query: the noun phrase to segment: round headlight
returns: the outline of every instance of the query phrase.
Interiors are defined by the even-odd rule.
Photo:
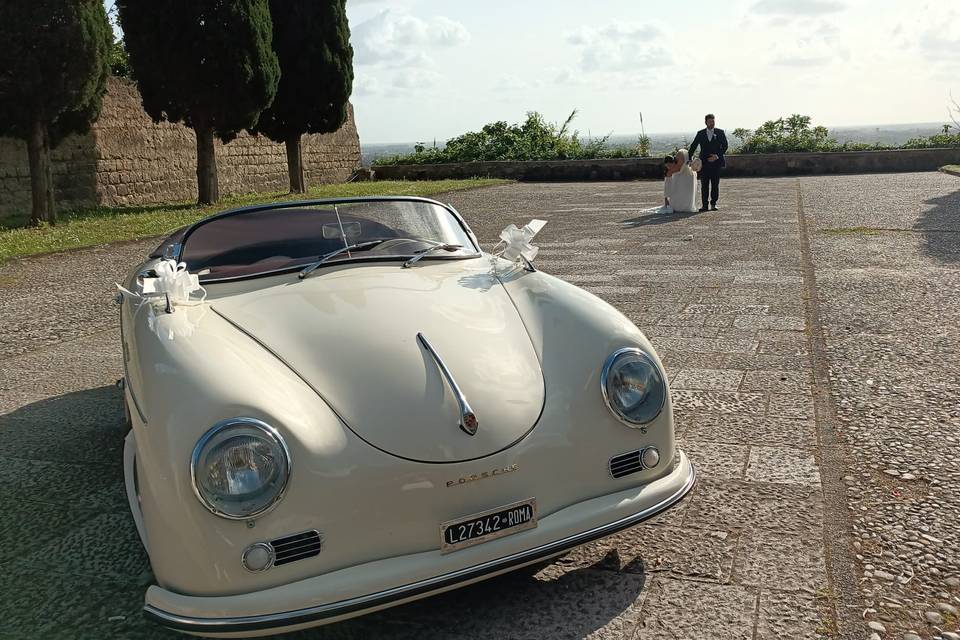
[[[289,453],[277,430],[258,420],[249,418],[235,418],[217,424],[201,437],[194,449],[191,461],[191,474],[195,493],[204,506],[217,515],[232,519],[248,519],[265,513],[282,497],[290,474]]]
[[[661,371],[650,357],[641,350],[633,348],[623,348],[610,355],[604,365],[601,376],[602,391],[607,404],[618,418],[629,426],[639,426],[650,422],[658,416],[663,406],[666,395],[666,387]]]

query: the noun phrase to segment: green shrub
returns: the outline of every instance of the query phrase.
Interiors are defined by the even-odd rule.
[[[833,151],[842,146],[831,138],[828,129],[821,126],[811,127],[811,117],[795,114],[787,118],[780,118],[766,122],[754,131],[743,129],[734,130],[733,135],[741,140],[741,145],[736,149],[737,153],[745,154],[760,153]]]
[[[642,157],[649,152],[649,140],[645,135],[639,138],[636,146],[607,147],[608,136],[585,141],[581,140],[577,131],[568,131],[577,113],[575,109],[562,125],[547,122],[539,112],[528,112],[526,120],[521,124],[509,124],[504,121],[489,123],[479,131],[469,132],[447,141],[444,147],[428,147],[422,143],[417,144],[413,153],[380,158],[374,161],[374,165],[427,164],[484,161],[562,160],[576,159]]]
[[[821,126],[811,126],[812,119],[808,116],[796,114],[789,117],[766,122],[754,131],[740,128],[734,130],[732,135],[741,141],[740,146],[734,150],[737,154],[800,152],[827,152],[960,147],[960,130],[950,125],[945,125],[942,133],[931,136],[914,138],[899,146],[850,142],[840,143],[831,137],[828,128]]]
[[[955,131],[953,134],[948,131],[928,137],[919,137],[908,140],[902,147],[908,149],[941,148],[953,148],[960,147],[960,131]]]
[[[108,59],[112,75],[119,77],[131,78],[132,76],[129,59],[123,40],[119,39],[114,41],[109,53]]]

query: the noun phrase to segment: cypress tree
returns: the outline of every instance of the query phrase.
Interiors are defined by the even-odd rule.
[[[353,54],[344,0],[269,0],[273,21],[273,46],[280,63],[281,77],[276,97],[270,107],[262,113],[254,132],[264,134],[275,142],[283,142],[286,147],[291,192],[303,193],[306,189],[302,159],[302,135],[306,133],[327,133],[337,131],[348,117],[348,101],[352,91],[353,73]]]
[[[32,194],[31,220],[35,224],[56,222],[50,151],[71,133],[84,133],[99,114],[110,70],[107,58],[114,38],[101,0],[0,0],[0,135],[22,139],[27,142]]]
[[[219,199],[214,136],[227,144],[241,131],[254,126],[262,110],[270,104],[276,92],[280,73],[277,58],[272,48],[272,23],[267,0],[118,0],[119,17],[131,66],[141,93],[145,110],[156,121],[181,122],[195,130],[197,145],[198,203],[209,204]]]

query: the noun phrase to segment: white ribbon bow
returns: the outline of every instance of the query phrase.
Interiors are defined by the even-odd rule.
[[[199,283],[199,276],[189,272],[185,263],[178,263],[171,259],[165,259],[158,262],[153,269],[157,277],[143,277],[139,293],[132,292],[118,284],[117,286],[122,295],[136,301],[135,316],[144,305],[148,308],[148,326],[162,339],[172,340],[176,336],[189,336],[205,313],[205,308],[200,316],[194,319],[187,318],[185,314],[167,313],[157,314],[155,306],[165,307],[169,303],[170,307],[181,306],[196,306],[204,302],[207,293]]]
[[[160,260],[154,268],[157,278],[143,278],[143,290],[145,294],[154,292],[168,295],[172,304],[184,304],[192,302],[202,302],[207,292],[199,284],[199,276],[188,272],[186,264],[182,262],[178,263],[171,259]],[[193,292],[200,292],[202,297],[198,300],[190,300]]]
[[[501,257],[512,262],[523,256],[528,261],[532,262],[540,248],[529,243],[547,223],[547,221],[535,219],[522,228],[518,228],[512,223],[500,232],[500,238],[505,247],[500,254]]]

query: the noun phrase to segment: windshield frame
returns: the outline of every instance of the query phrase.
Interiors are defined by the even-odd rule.
[[[205,225],[225,218],[266,211],[321,206],[332,206],[362,202],[410,202],[427,204],[437,206],[447,211],[454,218],[472,245],[463,249],[473,249],[474,253],[470,255],[447,256],[439,255],[423,259],[450,260],[460,260],[481,257],[482,251],[478,239],[457,210],[451,205],[428,198],[413,196],[362,196],[322,199],[300,200],[258,204],[225,211],[204,218],[170,235],[151,257],[173,258],[178,264],[182,259],[184,248],[194,232]],[[205,283],[215,283],[250,279],[298,271],[304,266],[301,264],[272,269],[256,273],[218,278],[200,279]],[[326,264],[333,265],[346,263],[395,261],[407,259],[403,256],[361,256],[332,261]]]

